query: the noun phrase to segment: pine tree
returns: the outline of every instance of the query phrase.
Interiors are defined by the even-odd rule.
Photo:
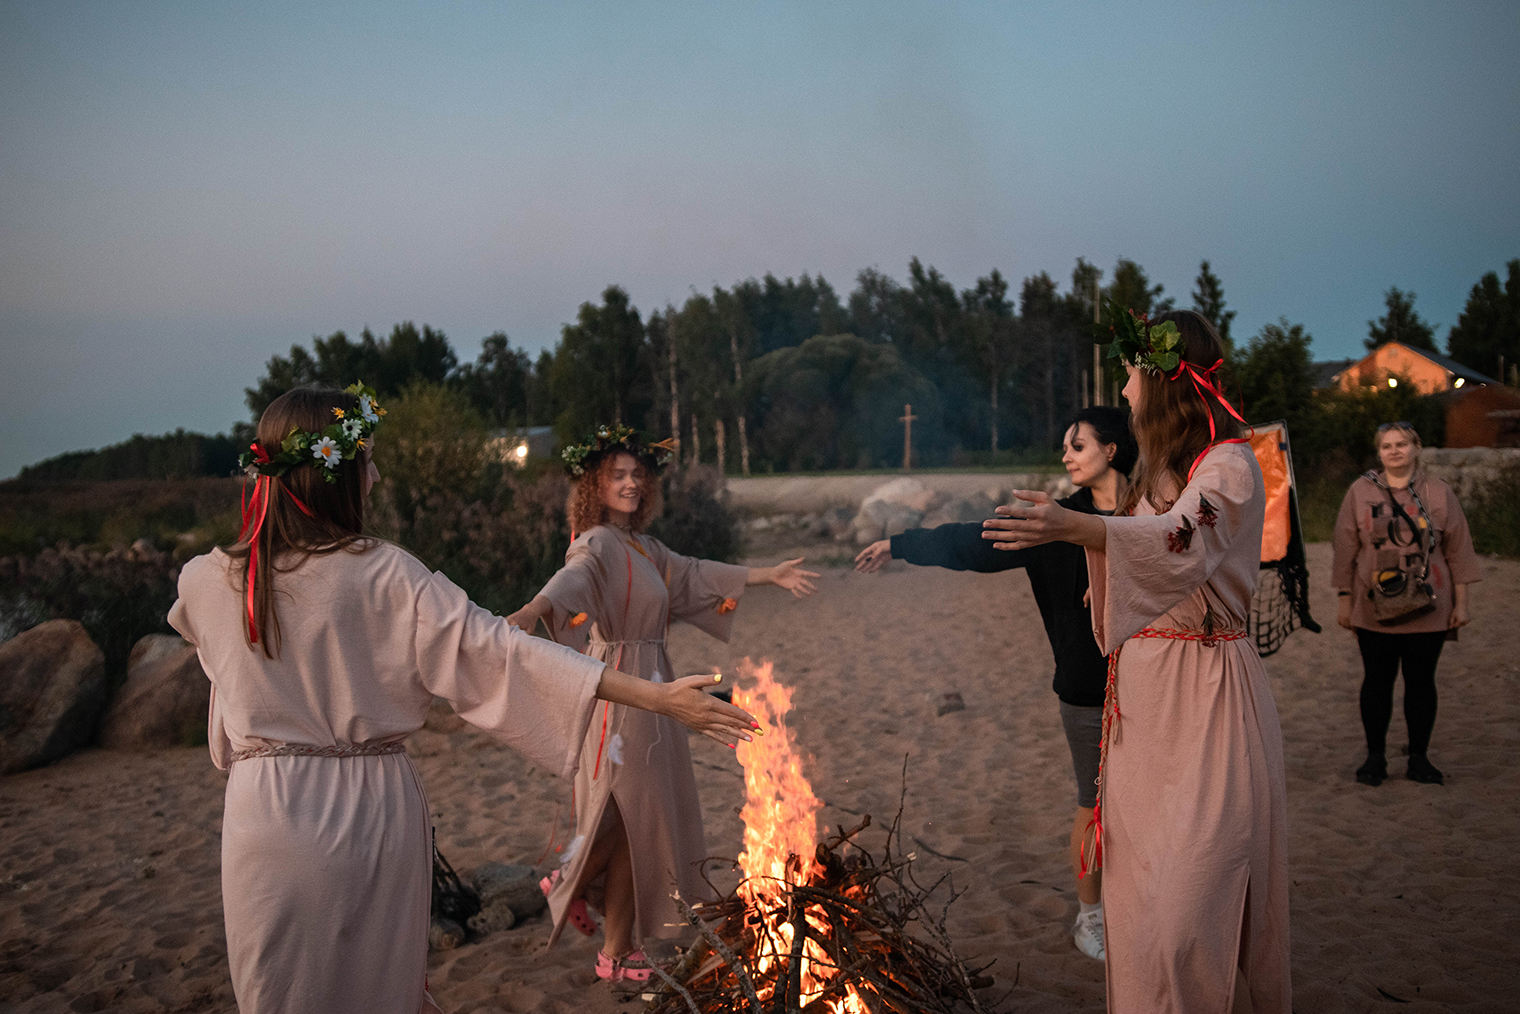
[[[1438,351],[1434,342],[1434,328],[1422,319],[1414,308],[1416,293],[1402,291],[1394,285],[1385,294],[1386,312],[1382,318],[1368,321],[1369,335],[1364,344],[1368,350],[1373,350],[1390,341],[1397,341],[1409,347]]]
[[[1221,281],[1211,270],[1209,261],[1205,259],[1201,263],[1193,296],[1194,309],[1213,324],[1223,341],[1227,352],[1233,348],[1230,333],[1231,321],[1237,316],[1234,310],[1226,310]]]

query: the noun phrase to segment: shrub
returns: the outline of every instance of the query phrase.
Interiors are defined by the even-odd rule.
[[[127,548],[103,552],[64,545],[44,550],[32,557],[0,557],[0,638],[8,638],[39,623],[56,618],[78,619],[105,655],[107,679],[113,689],[125,680],[127,661],[134,643],[148,633],[172,633],[165,618],[176,597],[179,568],[173,557],[142,540]]]
[[[666,470],[662,479],[665,504],[664,514],[651,523],[649,533],[678,553],[702,558],[731,562],[740,554],[742,542],[735,516],[727,507],[721,492],[721,478],[715,469],[707,466],[673,467]]]

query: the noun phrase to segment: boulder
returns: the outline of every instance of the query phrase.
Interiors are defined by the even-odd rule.
[[[856,513],[847,507],[836,507],[825,511],[820,516],[820,534],[825,534],[837,542],[845,542],[851,540],[854,536],[853,520]]]
[[[919,480],[907,477],[901,477],[889,481],[874,489],[864,500],[862,507],[877,501],[908,505],[911,498],[919,497],[928,491],[924,483]]]
[[[537,915],[547,907],[547,899],[539,885],[539,879],[531,867],[490,862],[484,864],[470,876],[471,884],[479,897],[481,910],[467,921],[471,933],[482,936],[493,932],[510,929],[519,922]]]
[[[137,641],[128,659],[127,678],[108,709],[101,731],[101,744],[108,749],[139,751],[204,743],[210,699],[211,684],[202,669],[195,647],[176,635],[150,634]]]
[[[928,528],[950,523],[967,523],[981,521],[994,516],[996,502],[981,492],[970,497],[951,500],[941,506],[923,519],[922,526]]]
[[[49,763],[88,743],[94,736],[106,696],[105,657],[78,621],[60,619],[43,623],[0,645],[0,774],[18,772]]]
[[[923,513],[901,503],[878,499],[867,499],[852,523],[857,544],[863,545],[901,533],[909,528],[916,527],[923,518]]]
[[[464,942],[466,938],[466,934],[463,928],[453,921],[443,918],[433,918],[430,923],[428,939],[428,950],[433,951],[440,951],[454,949]]]
[[[547,906],[547,899],[540,886],[539,878],[530,866],[486,862],[472,874],[471,885],[479,895],[483,912],[490,904],[505,903],[519,921],[540,914]]]

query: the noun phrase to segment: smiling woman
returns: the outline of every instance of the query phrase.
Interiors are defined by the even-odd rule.
[[[567,507],[576,534],[561,569],[528,604],[507,619],[529,632],[542,620],[555,640],[585,648],[586,654],[657,684],[671,681],[674,669],[665,647],[670,621],[679,618],[726,642],[745,586],[773,583],[800,598],[813,593],[816,574],[800,569],[801,558],[760,569],[683,556],[641,531],[660,511],[658,472],[669,458],[667,446],[647,443],[626,426],[603,426],[583,443],[567,447],[562,455],[575,482]],[[581,746],[574,793],[575,833],[559,857],[563,868],[543,881],[555,923],[548,943],[554,945],[567,922],[588,936],[596,932],[587,902],[604,912],[604,943],[596,961],[597,976],[615,981],[646,982],[653,973],[639,944],[643,938],[668,936],[682,922],[669,894],[672,882],[688,901],[711,894],[698,867],[707,854],[698,796],[685,734],[669,722],[636,710],[610,705],[599,709]]]

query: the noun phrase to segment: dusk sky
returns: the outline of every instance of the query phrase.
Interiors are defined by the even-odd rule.
[[[1309,328],[1317,359],[1356,355],[1390,285],[1414,291],[1442,346],[1476,279],[1520,254],[1520,8],[1512,3],[1036,4],[338,4],[0,3],[0,478],[49,455],[177,428],[217,433],[248,414],[242,399],[270,356],[335,330],[384,332],[403,319],[444,329],[464,361],[497,329],[535,354],[611,282],[624,286],[643,313],[749,276],[823,274],[844,297],[863,267],[903,278],[914,255],[966,288],[995,266],[1014,281],[1045,269],[1065,285],[1078,255],[1109,271],[1119,256],[1134,258],[1184,306],[1203,257],[1222,278],[1238,341],[1282,315]]]

